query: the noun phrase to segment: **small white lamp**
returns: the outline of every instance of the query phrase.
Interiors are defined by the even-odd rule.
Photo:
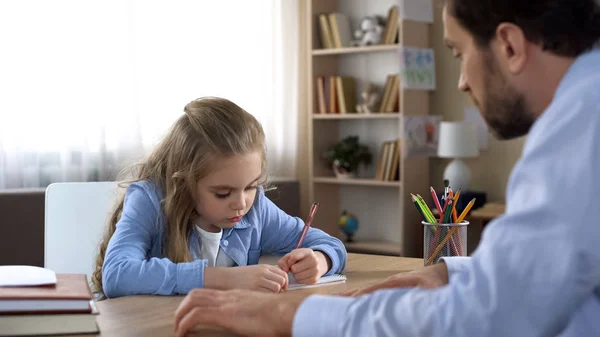
[[[438,153],[438,157],[443,158],[454,158],[447,166],[444,171],[444,179],[449,179],[450,187],[455,191],[461,189],[465,192],[470,186],[471,174],[469,166],[460,159],[479,156],[479,148],[476,127],[474,123],[468,122],[441,122],[439,132]]]

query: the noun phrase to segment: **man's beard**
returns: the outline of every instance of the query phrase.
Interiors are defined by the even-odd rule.
[[[483,106],[480,106],[481,102],[475,102],[491,130],[492,134],[498,139],[503,140],[512,139],[526,135],[535,121],[534,115],[528,108],[523,94],[519,92],[507,82],[498,68],[496,63],[492,55],[485,55],[484,89]]]

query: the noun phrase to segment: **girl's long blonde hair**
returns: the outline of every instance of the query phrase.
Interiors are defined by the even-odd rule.
[[[197,182],[211,172],[211,164],[215,158],[247,154],[254,151],[262,151],[262,170],[263,174],[260,185],[266,184],[267,178],[264,132],[259,122],[250,114],[229,100],[211,97],[194,100],[185,106],[184,113],[173,125],[168,134],[143,163],[136,164],[134,176],[125,184],[142,180],[148,180],[154,183],[163,191],[164,195],[161,205],[165,221],[163,240],[163,255],[174,263],[187,262],[192,260],[188,247],[188,236],[192,229],[189,221],[195,214],[195,191]],[[102,279],[102,268],[108,243],[114,233],[123,209],[124,196],[122,196],[113,211],[99,245],[99,249],[95,262],[95,269],[92,276],[93,290],[103,296]]]

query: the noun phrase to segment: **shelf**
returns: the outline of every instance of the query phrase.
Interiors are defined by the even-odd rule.
[[[330,184],[347,185],[375,186],[388,187],[400,187],[401,185],[400,181],[384,181],[372,179],[357,178],[353,179],[341,179],[333,177],[314,177],[313,180],[316,183]]]
[[[345,1],[342,7],[339,0],[310,0],[301,2],[305,5],[300,35],[301,43],[310,46],[300,56],[306,66],[303,75],[306,79],[300,99],[303,104],[307,131],[302,135],[306,144],[306,163],[301,163],[310,173],[308,178],[307,197],[303,199],[303,206],[309,208],[307,202],[320,200],[324,209],[318,212],[320,228],[334,237],[340,233],[338,221],[343,209],[355,209],[357,217],[377,225],[378,230],[356,237],[359,241],[348,245],[348,251],[386,255],[423,256],[423,228],[416,225],[422,221],[410,197],[405,197],[409,192],[428,191],[431,184],[429,175],[431,158],[420,156],[391,158],[400,167],[395,181],[376,180],[373,167],[350,179],[338,178],[331,169],[323,166],[321,153],[348,135],[358,136],[372,148],[374,157],[372,161],[374,167],[378,162],[383,143],[402,136],[404,117],[430,115],[431,91],[409,89],[392,82],[388,75],[398,74],[399,65],[402,61],[405,47],[432,48],[431,23],[398,18],[395,43],[361,46],[344,43],[342,48],[324,48],[321,20],[324,26],[330,22],[320,15],[340,12],[349,18],[366,16],[375,8],[393,21],[398,8],[393,9],[397,1],[374,7],[372,0]],[[347,104],[346,113],[327,113],[329,106],[324,109],[321,99],[338,99],[337,92],[331,93],[332,76],[346,76],[355,79],[354,88],[349,88],[359,103],[363,83],[378,83],[381,97],[394,86],[394,95],[399,96],[392,109],[374,108],[378,110],[367,114],[347,111],[356,109],[355,104]],[[361,207],[364,199],[369,199],[373,205],[382,205],[390,209],[408,211],[398,211],[391,220],[390,215],[372,208]],[[327,41],[329,47],[341,44],[332,44]]]
[[[313,119],[320,120],[333,120],[356,119],[399,119],[401,116],[401,114],[396,112],[397,113],[366,113],[368,114],[360,113],[351,113],[339,114],[335,113],[319,114],[313,114]]]
[[[351,242],[353,243],[344,242],[346,249],[350,253],[357,253],[370,254],[385,255],[400,256],[401,254],[400,243],[395,243],[380,241],[360,241],[356,242]]]
[[[377,45],[373,46],[353,47],[349,47],[330,49],[316,49],[312,51],[312,55],[317,56],[328,55],[351,54],[363,53],[376,52],[393,51],[398,50],[400,45],[396,44],[390,45]]]

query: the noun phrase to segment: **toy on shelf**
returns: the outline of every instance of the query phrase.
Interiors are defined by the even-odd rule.
[[[366,83],[360,95],[361,100],[359,104],[358,103],[355,110],[359,113],[371,113],[377,111],[380,101],[380,94],[377,89],[377,88],[374,84],[369,82],[370,83]]]
[[[377,16],[367,16],[362,19],[360,24],[360,28],[354,31],[354,36],[355,40],[351,41],[353,46],[359,46],[374,45],[381,44],[384,27],[382,23],[383,19]]]
[[[344,210],[342,214],[339,219],[338,224],[341,230],[347,237],[346,242],[354,242],[353,237],[355,233],[359,227],[359,223],[357,218],[351,213]]]

